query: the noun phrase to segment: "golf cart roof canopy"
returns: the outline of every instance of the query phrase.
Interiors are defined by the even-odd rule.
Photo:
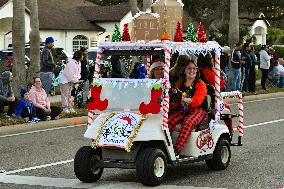
[[[196,43],[190,42],[174,42],[166,41],[162,42],[157,40],[155,41],[151,41],[147,42],[143,41],[133,42],[108,42],[99,44],[98,47],[102,49],[103,51],[116,50],[116,51],[121,50],[141,51],[145,51],[161,49],[167,49],[171,51],[173,53],[177,53],[185,55],[188,54],[201,54],[205,55],[209,52],[213,52],[219,55],[220,55],[221,51],[222,51],[221,47],[217,42],[213,41],[209,41],[205,43],[197,42]]]

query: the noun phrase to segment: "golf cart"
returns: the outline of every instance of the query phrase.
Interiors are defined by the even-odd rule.
[[[91,145],[82,147],[78,150],[74,160],[74,169],[76,177],[81,181],[89,183],[99,180],[103,172],[104,168],[113,168],[136,169],[138,179],[145,185],[152,186],[156,186],[161,184],[165,178],[168,166],[177,166],[190,162],[205,161],[209,169],[216,170],[222,170],[227,168],[229,164],[231,156],[230,146],[233,145],[232,140],[227,127],[222,120],[234,117],[234,116],[239,118],[237,130],[239,135],[238,140],[240,146],[243,133],[243,113],[242,94],[238,91],[220,93],[220,57],[221,49],[218,43],[211,41],[204,43],[178,42],[168,42],[151,41],[138,43],[130,42],[111,42],[100,44],[97,52],[95,76],[90,89],[90,101],[88,105],[88,127],[84,137],[92,140]],[[170,87],[169,78],[170,62],[172,54],[176,53],[183,54],[197,54],[201,53],[205,54],[208,52],[214,52],[215,56],[215,69],[219,71],[216,72],[214,94],[208,94],[208,99],[213,98],[216,100],[210,102],[214,109],[208,110],[210,120],[204,125],[199,125],[191,135],[179,157],[174,152],[174,145],[178,135],[179,131],[170,132],[168,126],[169,100],[169,91]],[[163,55],[165,62],[164,75],[164,79],[140,79],[118,78],[100,78],[100,63],[105,56],[130,56],[144,56],[146,61],[147,68],[149,68],[152,56]],[[232,97],[238,98],[239,111],[237,116],[231,113],[224,105],[223,98]]]

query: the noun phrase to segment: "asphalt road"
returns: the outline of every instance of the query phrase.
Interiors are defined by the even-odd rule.
[[[245,124],[248,128],[245,131],[243,139],[243,146],[239,147],[231,147],[232,153],[231,161],[229,166],[226,170],[214,172],[208,169],[204,162],[195,163],[178,167],[170,167],[166,181],[163,185],[157,188],[221,188],[244,189],[283,188],[284,184],[284,97],[265,100],[259,100],[245,103]],[[85,126],[78,126],[62,129],[45,131],[41,132],[10,136],[0,136],[0,170],[5,170],[7,174],[0,174],[0,189],[37,189],[42,188],[46,189],[55,188],[117,188],[144,188],[136,179],[135,170],[105,169],[102,177],[97,183],[87,184],[79,182],[74,175],[73,168],[73,159],[76,152],[81,146],[89,145],[90,141],[82,137],[85,130]]]

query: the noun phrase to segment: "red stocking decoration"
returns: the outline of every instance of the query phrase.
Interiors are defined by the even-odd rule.
[[[88,104],[88,109],[89,111],[96,110],[102,111],[106,109],[108,105],[108,100],[106,99],[102,101],[100,99],[101,92],[102,88],[102,86],[95,86],[91,87],[91,98],[89,103]]]
[[[146,104],[143,102],[141,103],[139,107],[140,113],[144,115],[147,114],[151,113],[154,114],[158,114],[160,111],[160,107],[159,98],[161,98],[162,93],[162,89],[157,89],[159,90],[153,89],[151,91],[151,99],[149,103],[150,104]]]

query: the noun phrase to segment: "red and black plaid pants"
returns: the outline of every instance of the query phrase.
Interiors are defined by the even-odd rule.
[[[208,118],[208,116],[205,110],[200,108],[196,108],[194,109],[190,109],[188,114],[187,115],[183,112],[185,111],[181,111],[170,113],[169,118],[168,124],[170,131],[174,131],[176,129],[176,125],[179,124],[181,124],[181,128],[180,133],[178,137],[175,145],[176,149],[180,152],[184,147],[189,138],[191,133],[201,121],[209,119]]]

